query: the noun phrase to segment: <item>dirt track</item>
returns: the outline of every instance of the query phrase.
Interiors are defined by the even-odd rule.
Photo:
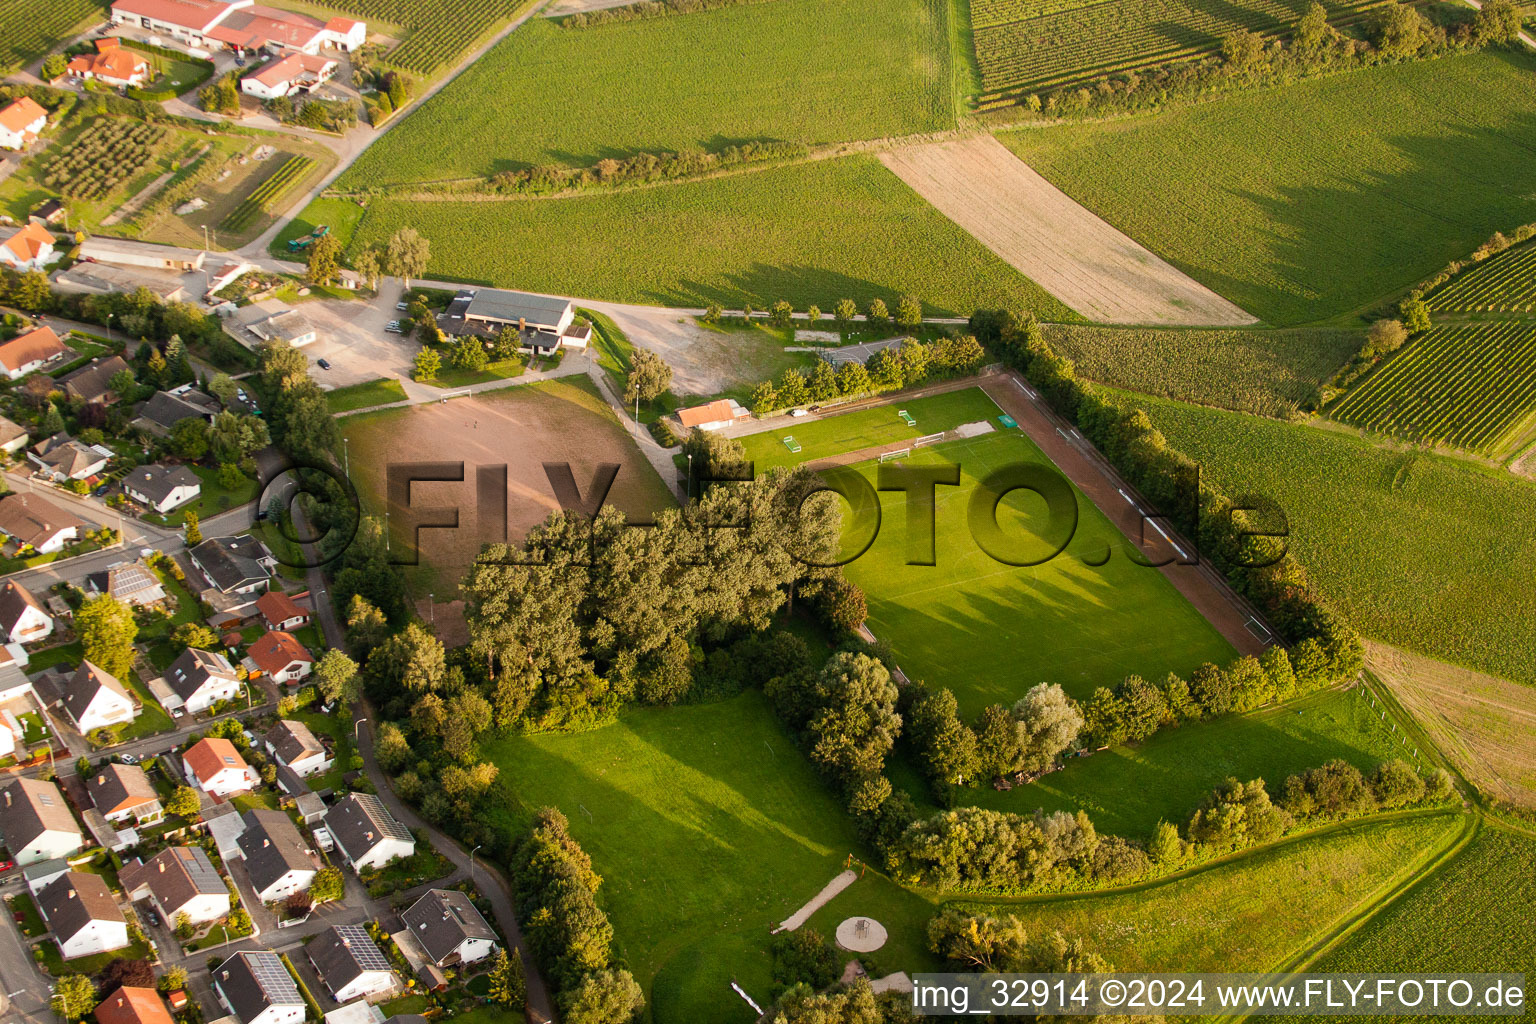
[[[939,211],[1068,306],[1095,322],[1138,325],[1235,326],[1255,323],[1257,319],[1178,270],[1086,209],[1046,180],[990,135],[907,147],[881,154],[882,162]]]

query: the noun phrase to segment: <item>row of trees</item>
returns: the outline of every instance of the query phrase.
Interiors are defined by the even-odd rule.
[[[637,1019],[644,1007],[644,994],[628,970],[617,963],[612,949],[613,927],[595,898],[602,881],[584,850],[569,833],[566,817],[555,808],[543,808],[536,814],[531,828],[511,855],[511,883],[524,933],[548,983],[556,992],[562,1018],[570,1024],[622,1024]]]
[[[1036,813],[1031,817],[973,807],[957,808],[911,824],[886,852],[887,865],[898,882],[942,890],[1005,893],[1094,888],[1166,874],[1191,861],[1271,841],[1296,827],[1356,817],[1377,810],[1443,802],[1455,793],[1449,774],[1438,768],[1420,773],[1402,761],[1385,762],[1368,778],[1346,761],[1337,760],[1287,778],[1273,797],[1261,778],[1244,783],[1231,778],[1207,796],[1181,831],[1170,823],[1160,822],[1147,842],[1098,833],[1085,812]]]
[[[809,374],[797,368],[786,369],[775,381],[762,381],[752,391],[749,404],[754,414],[761,415],[807,403],[818,403],[909,388],[934,380],[963,376],[975,372],[985,362],[986,352],[974,336],[939,338],[928,343],[909,338],[899,346],[878,350],[863,363],[849,361],[835,367],[826,359],[819,360]]]

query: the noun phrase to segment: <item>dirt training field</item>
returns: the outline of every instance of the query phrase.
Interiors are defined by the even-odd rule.
[[[882,162],[925,199],[964,230],[1075,311],[1096,322],[1143,325],[1238,326],[1255,323],[1255,318],[1194,280],[1100,219],[1031,169],[994,138],[983,135],[972,139],[913,146],[882,154]]]
[[[568,462],[583,498],[587,497],[597,465],[606,462],[621,465],[607,500],[633,517],[647,521],[656,510],[672,505],[670,493],[586,377],[575,377],[339,420],[349,444],[351,471],[365,506],[377,514],[385,505],[386,467],[391,462],[463,462],[463,482],[417,482],[411,487],[411,515],[391,508],[391,543],[406,552],[415,547],[414,526],[426,509],[458,509],[458,529],[423,529],[420,534],[420,569],[411,573],[412,583],[445,599],[481,548],[481,522],[476,510],[477,468],[506,466],[506,534],[514,545],[559,505],[543,464]]]
[[[1367,642],[1367,662],[1472,781],[1490,795],[1528,807],[1536,807],[1536,690],[1519,684],[1378,643]]]

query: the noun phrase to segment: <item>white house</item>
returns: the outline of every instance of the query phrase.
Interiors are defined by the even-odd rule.
[[[335,60],[322,56],[299,53],[291,53],[241,80],[241,91],[264,100],[310,92],[333,77],[339,65]]]
[[[253,887],[258,898],[264,903],[280,900],[309,888],[318,870],[314,855],[292,821],[285,812],[264,808],[253,808],[245,813],[246,830],[237,839]]]
[[[0,110],[0,148],[17,150],[32,142],[46,126],[48,117],[47,111],[30,97],[20,97]]]
[[[415,840],[410,831],[391,814],[376,795],[364,793],[349,793],[334,804],[325,814],[325,825],[343,856],[357,873],[376,870],[394,860],[412,856],[415,851]]]
[[[316,936],[305,948],[305,953],[323,983],[338,1003],[346,1003],[356,999],[377,1000],[394,994],[400,987],[398,978],[385,957],[362,925],[336,925]]]
[[[163,677],[164,681],[181,699],[186,713],[195,714],[206,710],[219,701],[230,700],[241,693],[241,683],[234,668],[224,656],[218,653],[190,647],[172,663]]]
[[[0,636],[8,643],[30,643],[43,639],[52,634],[55,622],[30,591],[12,580],[0,585]]]
[[[292,720],[280,720],[266,733],[265,742],[268,751],[279,764],[287,766],[302,777],[328,770],[333,762],[331,755],[305,723]]]
[[[152,465],[135,469],[126,475],[122,481],[123,491],[131,498],[162,514],[178,508],[199,497],[202,485],[197,475],[185,466]]]
[[[121,725],[134,721],[140,710],[140,705],[118,679],[87,660],[83,660],[67,685],[61,703],[66,713],[83,735],[97,729]]]
[[[406,930],[435,964],[440,967],[476,962],[490,955],[498,946],[495,932],[465,894],[456,890],[433,889],[400,914]]]
[[[198,847],[169,847],[146,862],[135,861],[124,866],[119,873],[120,884],[132,900],[151,898],[164,920],[174,924],[179,915],[186,914],[193,925],[200,925],[229,915],[232,904],[229,888],[204,851]]]
[[[106,884],[99,875],[81,872],[69,872],[54,880],[38,894],[38,909],[56,940],[63,958],[67,960],[123,948],[129,944],[126,919],[114,901]]]
[[[0,788],[0,834],[16,863],[22,866],[65,857],[81,849],[83,833],[55,783],[19,776]]]
[[[0,244],[0,263],[20,273],[36,270],[43,270],[55,257],[55,238],[46,226],[30,220],[26,225],[12,232]]]
[[[244,1024],[302,1024],[305,1018],[306,1006],[291,975],[277,954],[267,949],[237,952],[210,973],[215,994],[220,1004]]]
[[[211,796],[228,796],[253,789],[260,781],[258,774],[247,763],[230,740],[217,737],[206,737],[187,750],[183,756],[184,773],[189,782]]]

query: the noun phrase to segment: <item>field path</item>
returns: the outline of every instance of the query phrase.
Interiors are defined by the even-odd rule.
[[[1223,327],[1254,324],[1258,320],[1132,240],[1055,187],[991,136],[906,146],[881,154],[882,163],[943,214],[1058,299],[1091,321],[1116,324]]]

